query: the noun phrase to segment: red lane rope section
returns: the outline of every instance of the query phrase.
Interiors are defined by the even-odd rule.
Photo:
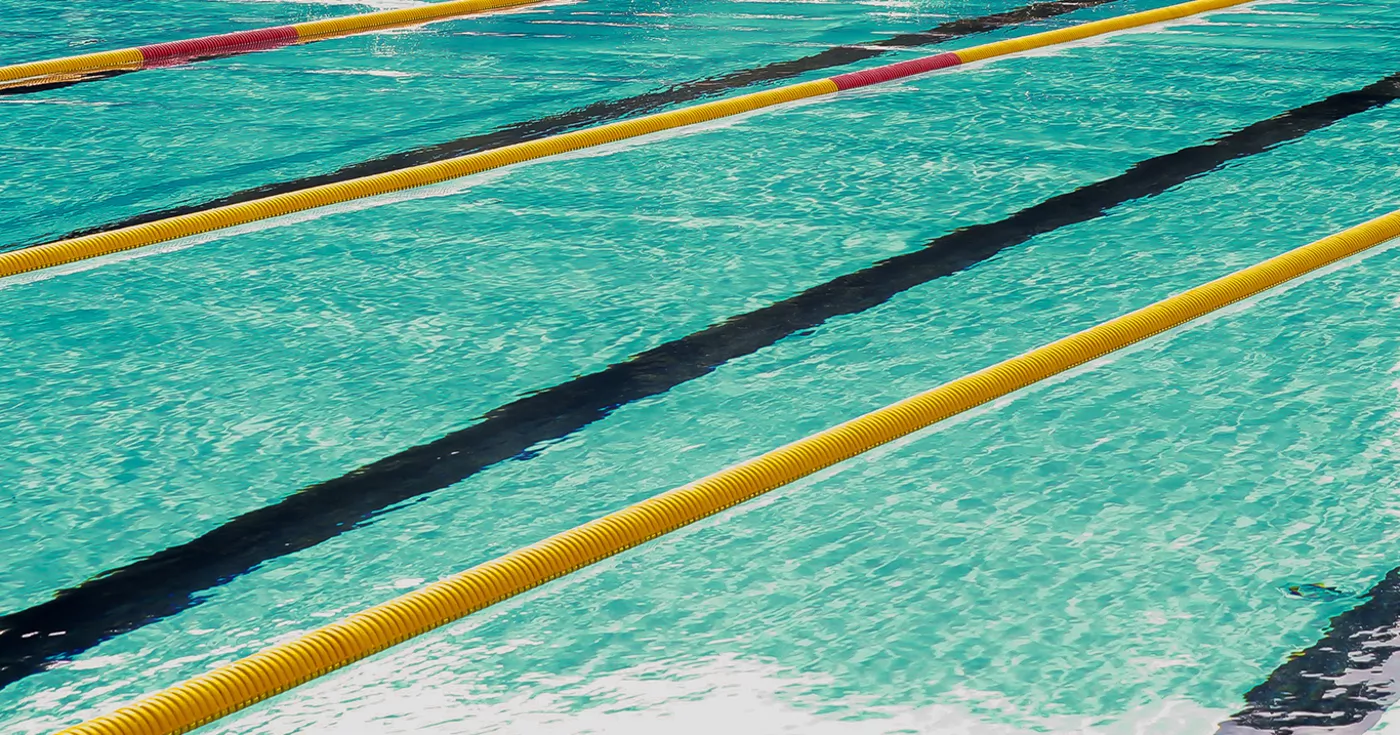
[[[194,59],[232,52],[246,52],[281,47],[297,41],[299,37],[295,27],[289,25],[242,31],[170,42],[153,44],[137,47],[144,58],[142,68],[151,68],[175,65]]]
[[[960,57],[953,51],[896,63],[861,71],[851,72],[830,77],[840,90],[844,90],[871,85],[959,65],[963,63]]]

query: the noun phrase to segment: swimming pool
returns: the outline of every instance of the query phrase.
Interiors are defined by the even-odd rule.
[[[700,131],[494,173],[413,195],[4,289],[6,486],[14,488],[1,586],[9,610],[30,608],[92,576],[210,534],[319,482],[384,505],[362,528],[324,527],[283,513],[274,532],[151,568],[72,619],[118,626],[123,605],[168,605],[64,665],[11,682],[0,694],[6,731],[43,733],[308,628],[891,401],[1394,208],[1394,110],[1384,104],[1315,106],[1400,72],[1384,4],[1267,3],[1044,54],[1018,57],[772,111]],[[723,726],[744,731],[1206,732],[1392,568],[1393,312],[1388,251],[773,495],[209,727],[211,731],[600,731]],[[649,8],[590,3],[556,6],[137,74],[13,99],[6,176],[14,245],[314,173],[595,102],[1011,8],[1010,4],[891,6],[730,3]],[[414,463],[404,450],[468,427],[497,408],[901,254],[959,244],[957,228],[1002,221],[1027,209],[1044,231],[862,308],[773,336],[715,369],[660,362],[664,391],[613,401],[603,387],[545,394],[575,424],[555,438],[521,418],[492,429],[513,461]],[[201,34],[329,12],[322,5],[191,3],[153,41],[197,19],[229,18]],[[89,17],[36,37],[23,50],[40,57],[77,35],[130,34],[119,17]],[[1297,137],[1267,151],[1212,140],[1281,116]],[[1061,223],[1041,203],[1085,186],[1108,211]],[[1173,172],[1186,182],[1143,199],[1131,171]],[[1154,6],[1120,1],[1044,21],[1065,24]],[[1287,587],[1318,582],[1340,591],[1288,595]],[[976,39],[1028,33],[1038,25],[1006,28]],[[346,475],[388,456],[395,467]]]

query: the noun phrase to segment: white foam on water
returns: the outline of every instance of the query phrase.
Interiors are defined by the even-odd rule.
[[[1393,708],[1386,708],[1382,713],[1372,730],[1373,732],[1382,733],[1389,735],[1395,735],[1400,732],[1400,712]]]
[[[434,665],[409,655],[376,659],[212,728],[209,732],[343,735],[417,733],[464,735],[468,733],[551,735],[606,733],[613,735],[713,735],[769,735],[781,732],[808,735],[871,735],[894,733],[953,735],[1209,735],[1228,713],[1200,706],[1186,699],[1167,700],[1112,716],[1095,715],[1038,717],[1018,711],[999,694],[962,689],[949,695],[949,702],[915,707],[874,705],[854,696],[832,702],[802,693],[801,689],[832,684],[830,677],[787,672],[778,664],[725,655],[698,662],[651,664],[591,677],[528,673],[528,682],[509,694],[488,688],[473,674],[431,675]],[[422,647],[413,653],[483,660],[494,651],[481,648],[468,652],[439,645]],[[988,721],[971,712],[970,704],[999,706],[1017,726]],[[503,652],[539,642],[511,641],[498,648]],[[385,686],[397,681],[411,686]]]

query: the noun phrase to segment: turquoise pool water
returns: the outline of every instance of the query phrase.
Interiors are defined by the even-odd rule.
[[[304,488],[473,423],[493,408],[978,223],[988,222],[1128,168],[1400,71],[1400,45],[1383,1],[1265,4],[1034,56],[1013,58],[507,172],[43,280],[0,284],[5,516],[0,522],[0,601],[18,611],[95,575],[188,540]],[[726,728],[740,732],[1210,733],[1274,669],[1396,564],[1396,252],[1388,250],[774,494],[216,724],[208,732],[616,732]],[[383,515],[369,524],[199,593],[203,603],[105,642],[71,662],[0,689],[3,731],[44,733],[308,628],[858,414],[1397,207],[1397,106],[1361,113],[1087,223],[1052,230],[969,269],[799,334]],[[143,73],[0,102],[3,176],[8,245],[658,87],[1011,7],[1009,3],[882,4],[718,3],[675,6],[584,2]],[[69,39],[91,36],[113,46],[299,19],[359,6],[209,2],[149,6],[150,23],[34,3],[36,22],[0,28],[24,59],[66,52]],[[1123,1],[977,40],[1165,4]],[[1340,597],[1294,598],[1287,586],[1330,583]]]

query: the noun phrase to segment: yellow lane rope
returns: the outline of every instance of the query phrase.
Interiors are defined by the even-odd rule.
[[[8,65],[0,66],[0,88],[26,83],[59,83],[102,72],[136,70],[152,64],[185,57],[225,53],[239,53],[261,47],[308,42],[369,31],[420,24],[528,4],[539,0],[452,0],[407,8],[371,12],[269,28],[256,29],[200,38]]]
[[[453,0],[406,8],[380,11],[363,14],[292,24],[302,41],[346,35],[372,30],[413,25],[534,3],[540,0]]]
[[[61,733],[65,735],[166,735],[185,732],[501,601],[700,520],[864,452],[1195,319],[1400,236],[1399,210],[1202,285],[790,444],[687,485],[663,493],[316,630],[191,679]]]
[[[443,182],[497,168],[723,118],[835,92],[859,84],[873,83],[947,66],[946,57],[957,56],[957,63],[970,63],[1190,16],[1241,4],[1252,0],[1194,0],[1184,3],[1009,40],[826,79],[805,82],[581,130],[435,162],[263,198],[118,229],[0,253],[0,278],[37,270],[335,204]],[[857,79],[863,80],[838,85],[838,80]]]

